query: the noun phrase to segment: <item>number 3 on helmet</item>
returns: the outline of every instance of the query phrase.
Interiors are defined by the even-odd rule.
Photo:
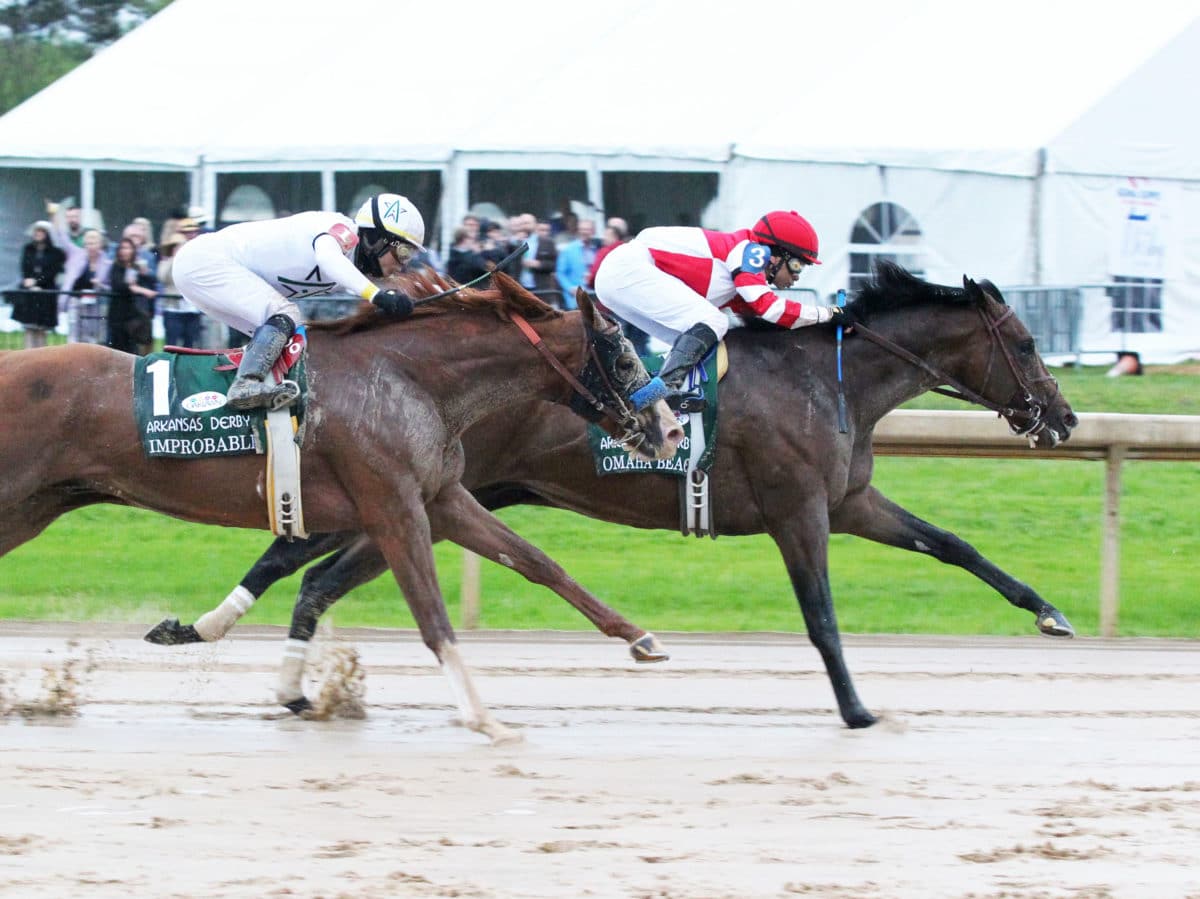
[[[817,257],[819,249],[818,237],[812,225],[795,211],[772,211],[761,217],[752,230],[752,234],[762,243],[778,248],[808,264],[821,264]]]

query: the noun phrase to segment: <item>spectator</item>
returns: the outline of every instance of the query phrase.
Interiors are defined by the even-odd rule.
[[[562,297],[557,285],[555,274],[557,251],[549,222],[537,220],[532,214],[527,214],[523,217],[525,226],[531,230],[526,239],[529,247],[523,259],[522,283],[544,301],[558,308],[562,308]]]
[[[129,239],[134,243],[137,259],[152,272],[156,268],[157,260],[153,252],[147,245],[147,230],[135,221],[125,227],[122,232],[122,239]],[[112,251],[115,256],[116,247]]]
[[[21,291],[13,294],[12,318],[24,326],[24,344],[27,349],[46,346],[47,332],[57,325],[58,301],[54,291],[65,266],[66,256],[63,250],[56,246],[52,238],[53,226],[49,221],[37,221],[30,227],[31,240],[23,247],[21,257]]]
[[[148,218],[140,216],[134,218],[131,222],[131,226],[136,226],[139,234],[139,250],[149,254],[148,262],[152,265],[157,265],[157,247],[154,241],[152,225]]]
[[[560,249],[577,238],[579,220],[577,215],[568,209],[555,215],[552,221],[552,230],[555,238],[556,246]]]
[[[96,292],[100,290],[109,272],[111,261],[105,253],[106,241],[103,234],[95,229],[87,229],[83,235],[83,247],[77,247],[73,243],[59,244],[66,252],[66,263],[60,287],[66,293],[60,294],[60,304],[66,306],[71,313],[72,329],[70,339],[87,342],[103,342],[103,335],[99,326],[103,319],[102,307],[98,304]],[[54,237],[58,240],[61,232],[55,232]]]
[[[193,348],[200,346],[202,315],[198,308],[179,293],[174,283],[173,268],[175,251],[188,241],[182,232],[175,231],[160,248],[160,258],[156,272],[161,292],[159,303],[163,321],[165,345]]]
[[[88,228],[83,227],[82,218],[82,210],[71,198],[60,203],[47,202],[46,207],[47,214],[52,218],[54,224],[59,246],[65,251],[67,241],[77,247],[82,248],[84,236]]]
[[[137,256],[137,247],[133,238],[123,237],[118,244],[105,284],[109,292],[107,345],[114,349],[145,356],[153,347],[152,324],[156,294],[154,276]]]
[[[571,310],[576,308],[576,289],[581,286],[594,260],[597,250],[595,238],[595,223],[588,218],[578,222],[578,230],[576,238],[559,249],[555,272],[559,288],[563,294],[563,308]]]
[[[481,254],[478,242],[471,237],[470,230],[465,225],[454,231],[454,242],[449,251],[446,266],[447,275],[457,283],[464,284],[489,271],[485,260]]]
[[[502,224],[496,221],[488,221],[485,232],[485,237],[480,246],[480,254],[483,258],[488,271],[494,271],[499,265],[512,251],[512,243]],[[513,260],[504,272],[515,277],[519,274],[518,269],[519,261]]]

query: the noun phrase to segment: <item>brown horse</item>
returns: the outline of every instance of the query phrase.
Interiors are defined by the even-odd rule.
[[[1077,420],[1038,356],[1032,338],[991,283],[965,280],[963,289],[930,285],[886,263],[855,300],[854,307],[871,324],[845,343],[845,382],[848,388],[848,434],[837,427],[835,345],[829,330],[731,332],[727,340],[731,369],[722,384],[717,459],[711,475],[715,514],[722,535],[771,534],[783,555],[810,637],[824,660],[843,720],[851,727],[869,726],[875,719],[859,700],[843,658],[827,573],[827,545],[830,532],[847,533],[930,556],[974,573],[1018,607],[1034,613],[1039,631],[1050,636],[1072,636],[1071,624],[1051,603],[986,559],[967,543],[902,509],[871,486],[873,427],[890,409],[940,384],[955,384],[969,398],[1004,414],[1014,429],[1044,448],[1066,439]],[[520,413],[488,417],[463,435],[467,461],[463,482],[488,509],[521,503],[550,505],[633,527],[672,530],[680,527],[676,478],[655,473],[597,478],[584,427],[556,407],[533,403]],[[341,550],[305,573],[289,636],[309,640],[319,615],[339,597],[383,571],[384,561],[368,539],[355,534],[332,534],[289,544],[279,540],[241,582],[249,603],[274,582],[328,551]],[[203,639],[192,627],[166,621],[147,638],[181,643]]]
[[[310,397],[302,483],[307,524],[318,531],[355,531],[367,534],[392,569],[426,642],[448,674],[465,724],[498,740],[512,736],[480,702],[458,653],[434,569],[430,534],[448,537],[481,554],[505,558],[525,575],[549,584],[605,632],[633,643],[648,636],[579,588],[558,566],[479,506],[459,481],[464,461],[459,435],[484,416],[536,399],[571,404],[647,457],[670,457],[683,433],[664,403],[633,415],[627,396],[649,377],[616,324],[584,300],[579,312],[561,314],[525,292],[512,280],[497,274],[493,291],[465,291],[420,309],[409,322],[390,322],[369,307],[350,320],[312,331],[308,353]],[[96,346],[77,345],[0,354],[0,471],[0,557],[33,537],[66,509],[99,501],[146,507],[194,522],[268,529],[262,459],[251,455],[200,461],[148,458],[139,444],[131,401],[134,357]]]

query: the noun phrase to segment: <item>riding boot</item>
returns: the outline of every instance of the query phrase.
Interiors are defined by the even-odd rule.
[[[685,393],[681,389],[689,373],[708,353],[719,342],[716,333],[706,324],[698,323],[679,335],[668,353],[657,376],[646,385],[633,393],[630,398],[636,408],[641,409],[660,399],[665,399],[669,407],[675,411],[702,412],[707,405],[702,395]]]
[[[274,315],[255,330],[250,344],[245,348],[236,377],[227,394],[227,404],[231,409],[244,410],[265,407],[274,408],[278,400],[294,393],[294,387],[275,384],[268,380],[273,366],[295,331],[295,323],[287,315]]]

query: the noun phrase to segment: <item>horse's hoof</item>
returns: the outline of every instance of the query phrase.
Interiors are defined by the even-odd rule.
[[[493,746],[502,746],[519,744],[524,742],[524,738],[521,733],[503,725],[495,724],[484,731],[490,739]]]
[[[198,634],[193,625],[182,625],[178,619],[165,619],[144,635],[143,639],[147,642],[159,645],[179,645],[200,642],[204,642],[202,637]]]
[[[282,703],[287,709],[297,716],[301,716],[313,709],[312,703],[304,696],[302,695],[295,699]]]
[[[1051,609],[1038,614],[1037,627],[1043,635],[1070,638],[1075,636],[1075,630],[1062,613],[1055,609]]]
[[[844,722],[849,729],[860,729],[870,727],[878,722],[878,718],[864,708],[862,708],[850,714],[843,715]]]
[[[658,640],[654,634],[648,632],[630,644],[630,654],[635,661],[641,663],[649,663],[665,661],[670,658],[669,654]]]

